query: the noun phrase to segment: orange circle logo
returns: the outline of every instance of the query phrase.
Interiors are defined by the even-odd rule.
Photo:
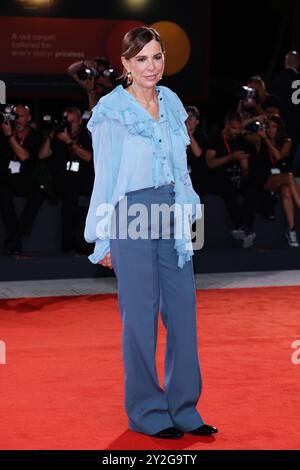
[[[174,75],[183,69],[189,60],[191,51],[191,44],[188,36],[181,26],[175,23],[167,21],[160,21],[152,24],[151,26],[158,31],[161,36],[166,51],[166,55],[164,75]]]

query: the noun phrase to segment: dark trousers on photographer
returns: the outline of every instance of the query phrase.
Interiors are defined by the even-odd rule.
[[[221,174],[212,175],[211,173],[200,179],[192,179],[193,187],[202,199],[206,194],[214,194],[218,195],[223,199],[234,229],[239,229],[243,227],[246,231],[253,231],[257,205],[258,193],[255,187],[249,184],[247,180],[242,179],[240,185],[237,187],[227,178]],[[240,201],[240,197],[242,198],[242,202]]]
[[[14,252],[18,253],[22,251],[22,236],[31,234],[36,217],[44,200],[44,196],[38,185],[29,178],[20,174],[15,175],[9,175],[1,180],[0,185],[0,209],[7,238],[5,243],[7,251],[13,254]],[[20,217],[18,217],[13,198],[17,196],[24,197],[26,201],[25,206],[21,213]]]
[[[81,200],[88,199],[89,201],[89,194],[85,193],[82,188],[80,182],[79,174],[70,172],[62,178],[63,184],[60,184],[61,212],[62,220],[62,250],[65,252],[88,252],[91,248],[85,241],[83,236],[84,232],[84,224],[88,209],[87,204],[83,204]]]
[[[243,179],[240,186],[239,191],[240,196],[241,194],[242,200],[242,227],[248,232],[254,232],[255,219],[257,211],[259,193],[258,189],[249,183],[247,179]]]
[[[241,227],[242,223],[242,213],[238,198],[238,191],[232,184],[229,180],[221,175],[217,174],[216,175],[208,174],[205,178],[196,180],[192,179],[194,190],[199,194],[200,198],[208,194],[214,194],[219,195],[223,199],[234,228],[236,229]]]

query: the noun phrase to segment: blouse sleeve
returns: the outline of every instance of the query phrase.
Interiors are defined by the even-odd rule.
[[[95,176],[94,184],[86,222],[84,236],[86,241],[90,243],[95,243],[94,253],[89,256],[89,260],[95,264],[99,263],[110,250],[109,235],[109,220],[111,212],[111,202],[113,191],[113,167],[112,162],[113,156],[112,152],[111,125],[111,121],[107,120],[103,120],[98,124],[90,127],[92,134],[94,160]]]

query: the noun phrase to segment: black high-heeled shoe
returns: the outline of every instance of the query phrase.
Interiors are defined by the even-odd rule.
[[[188,432],[189,434],[197,436],[209,436],[218,432],[218,430],[216,427],[208,425],[205,424],[193,430]]]
[[[151,435],[151,437],[167,439],[172,439],[179,438],[183,437],[184,433],[180,430],[174,427],[170,427],[160,431],[155,434]]]

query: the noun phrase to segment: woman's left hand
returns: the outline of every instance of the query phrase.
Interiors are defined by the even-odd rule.
[[[105,267],[107,267],[111,269],[112,269],[112,265],[111,256],[110,252],[108,253],[107,253],[105,257],[101,260],[99,264],[100,264]]]

